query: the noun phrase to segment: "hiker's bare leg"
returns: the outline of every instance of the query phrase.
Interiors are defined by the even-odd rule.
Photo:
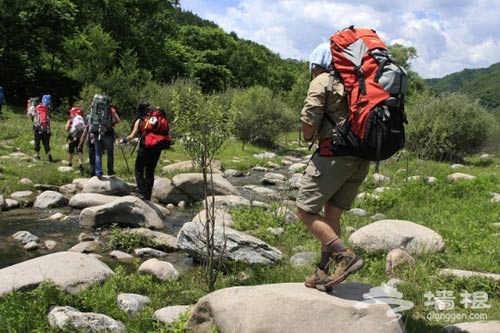
[[[300,208],[298,208],[297,211],[299,217],[316,239],[317,238],[324,247],[330,240],[335,238],[339,235],[335,232],[334,226],[339,222],[328,222],[325,217],[321,216],[320,214],[316,214],[307,212]],[[325,212],[330,218],[330,214],[333,215],[333,211],[330,209],[326,210],[325,208]]]
[[[342,214],[343,214],[344,210],[340,208],[329,202],[327,202],[324,206],[324,217],[326,221],[332,228],[335,232],[338,237],[341,237],[341,227],[340,222]]]

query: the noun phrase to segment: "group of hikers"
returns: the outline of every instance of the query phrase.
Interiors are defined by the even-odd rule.
[[[298,216],[311,233],[321,244],[319,261],[313,273],[305,278],[305,286],[323,291],[328,291],[364,266],[364,260],[344,244],[341,238],[341,218],[344,212],[350,209],[369,170],[370,161],[379,161],[390,157],[403,146],[405,117],[403,105],[406,88],[406,72],[392,61],[385,46],[373,30],[356,29],[352,26],[332,36],[331,42],[321,43],[311,53],[309,63],[311,79],[300,115],[301,131],[304,139],[317,147],[305,168],[295,200]],[[113,149],[114,137],[113,126],[121,121],[107,96],[95,95],[86,119],[81,109],[72,108],[65,128],[68,132],[68,149],[70,166],[76,151],[82,171],[83,143],[88,142],[90,166],[90,176],[102,177],[102,154],[104,148],[108,155],[107,171],[110,176],[115,173],[113,168],[114,156]],[[146,200],[150,200],[154,181],[154,171],[162,150],[169,148],[168,123],[163,111],[146,103],[140,103],[137,108],[137,116],[129,135],[116,142],[124,144],[139,136],[140,140],[135,166],[135,175],[139,194]],[[51,127],[44,126],[43,119],[37,117],[36,112],[48,114],[50,102],[43,99],[28,113],[34,123],[36,155],[38,159],[41,141],[51,162],[49,140]],[[349,46],[358,42],[376,46],[377,57],[384,60],[379,62],[370,54],[358,61],[364,66],[362,71],[352,62]],[[377,126],[367,126],[368,119]],[[346,40],[351,41],[345,45],[341,42]],[[365,56],[360,51],[358,57]]]
[[[155,169],[162,151],[169,148],[171,142],[168,123],[163,109],[145,102],[140,103],[137,108],[137,115],[131,133],[127,136],[116,140],[114,127],[121,122],[120,118],[109,97],[105,95],[96,94],[92,100],[89,112],[85,113],[83,108],[76,105],[70,108],[64,129],[67,133],[68,155],[68,166],[72,167],[75,154],[78,160],[78,167],[81,175],[84,175],[83,154],[85,143],[88,149],[89,171],[90,177],[96,176],[101,179],[104,173],[103,166],[103,155],[107,154],[107,176],[115,176],[114,161],[114,144],[125,144],[134,139],[139,139],[134,171],[137,185],[136,195],[145,200],[151,200]],[[54,161],[51,152],[50,142],[51,134],[50,113],[53,109],[51,95],[46,94],[41,97],[33,97],[27,100],[26,114],[32,121],[33,125],[35,157],[39,160],[42,145],[50,163]]]

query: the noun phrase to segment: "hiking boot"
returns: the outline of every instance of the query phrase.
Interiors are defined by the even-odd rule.
[[[329,291],[332,287],[337,285],[344,281],[349,275],[354,273],[361,269],[364,265],[364,261],[360,258],[356,256],[354,252],[350,249],[349,249],[341,253],[333,253],[331,259],[327,265],[327,270],[323,270],[318,267],[313,275],[306,277],[305,286],[311,288],[315,288],[321,291]],[[335,271],[330,274],[329,271],[332,264],[335,264]]]
[[[52,155],[49,154],[48,157],[49,162],[52,163],[53,161]]]
[[[317,266],[316,269],[315,273],[307,277],[306,276],[305,283],[304,283],[306,287],[311,288],[315,288],[321,291],[327,291],[332,288],[327,288],[326,285],[329,281],[328,273],[329,272],[322,269]]]
[[[84,170],[83,165],[80,164],[79,167],[80,175],[84,175]]]
[[[364,265],[364,261],[354,253],[353,249],[348,249],[345,251],[340,253],[336,253],[331,256],[335,261],[335,272],[329,276],[330,281],[328,284],[329,288],[339,284],[345,280],[349,275],[354,273],[361,269]]]

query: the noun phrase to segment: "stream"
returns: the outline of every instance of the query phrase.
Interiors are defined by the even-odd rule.
[[[84,228],[79,225],[79,211],[70,207],[62,207],[44,210],[29,208],[19,208],[0,212],[0,269],[30,259],[59,251],[67,250],[79,243],[79,234],[84,233],[99,233],[99,230]],[[183,210],[176,209],[165,219],[164,227],[161,231],[175,236],[186,221],[190,221],[200,211],[196,206]],[[50,250],[43,247],[30,251],[25,250],[22,244],[11,237],[18,231],[28,231],[39,238],[42,246],[46,240],[53,240],[57,242],[56,247]],[[244,198],[265,201],[265,198],[259,198],[252,192],[242,187],[249,184],[257,185],[265,172],[252,172],[252,175],[244,177],[228,177],[229,181],[235,186]],[[168,253],[165,259],[173,263],[180,262],[186,258],[185,253]],[[47,218],[56,213],[62,213],[69,218],[63,221],[51,220]]]

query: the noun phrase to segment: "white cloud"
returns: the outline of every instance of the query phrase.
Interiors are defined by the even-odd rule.
[[[252,40],[267,47],[284,58],[307,60],[310,52],[316,45],[327,40],[336,31],[347,26],[352,25],[374,28],[388,44],[397,42],[407,46],[414,46],[419,57],[412,63],[412,69],[424,78],[442,77],[465,68],[478,68],[487,67],[494,63],[500,62],[500,29],[494,29],[500,18],[500,2],[495,0],[415,0],[411,1],[387,0],[380,4],[376,1],[360,0],[356,2],[340,0],[181,0],[181,7],[216,23],[227,32],[235,32],[240,38]]]

